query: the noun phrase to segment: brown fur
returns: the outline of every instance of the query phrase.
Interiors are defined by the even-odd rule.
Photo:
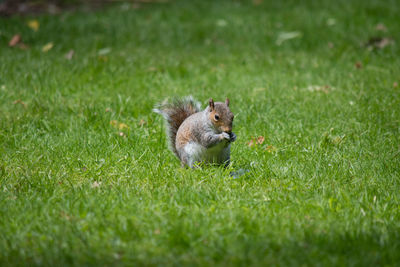
[[[176,140],[176,135],[179,128],[185,119],[194,114],[200,111],[200,105],[190,97],[182,99],[176,99],[169,103],[164,102],[158,105],[153,111],[154,111],[162,115],[166,120],[167,130],[167,134],[169,135],[171,142],[170,147],[174,154],[179,157],[175,144]]]
[[[234,116],[232,112],[230,111],[229,106],[229,98],[228,100],[227,98],[225,103],[218,102],[214,103],[211,98],[209,106],[210,108],[209,118],[213,125],[222,132],[232,133],[232,130]],[[218,121],[216,118],[216,114],[219,118]]]

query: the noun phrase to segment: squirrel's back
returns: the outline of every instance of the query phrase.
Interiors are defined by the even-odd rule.
[[[180,126],[177,132],[176,144],[175,144],[177,149],[181,148],[190,141],[197,140],[199,141],[200,137],[201,136],[196,136],[199,134],[203,132],[208,130],[206,126],[205,124],[204,126],[204,116],[205,116],[204,112],[197,112],[188,117],[188,119],[183,121],[183,122]]]
[[[175,99],[170,102],[165,101],[157,105],[153,110],[155,112],[162,115],[166,121],[166,131],[170,141],[170,148],[179,159],[178,153],[176,149],[176,136],[179,128],[184,121],[193,114],[197,113],[201,110],[200,103],[196,101],[190,96],[180,99]]]

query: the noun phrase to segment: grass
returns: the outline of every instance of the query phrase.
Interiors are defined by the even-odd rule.
[[[355,1],[262,2],[258,5],[245,1],[174,1],[142,5],[134,9],[125,3],[93,12],[68,12],[54,16],[0,18],[0,255],[0,265],[106,265],[306,265],[395,266],[400,260],[400,86],[400,60],[398,16],[400,9],[397,1]],[[155,103],[167,97],[190,95],[205,103],[210,96],[219,101],[229,96],[235,117],[234,130],[238,137],[232,148],[232,163],[229,169],[205,167],[194,170],[180,168],[178,161],[167,148],[162,119],[150,111]],[[381,49],[365,47],[368,40],[376,36],[392,38],[395,42]],[[30,49],[9,48],[6,43],[18,32]],[[39,21],[40,27],[36,33],[26,25],[31,18]],[[265,137],[264,143],[250,147],[248,141],[259,136]],[[237,179],[230,177],[230,171],[251,170]],[[47,52],[42,52],[42,47],[51,41],[55,45]],[[70,61],[63,56],[72,49],[75,53]],[[388,30],[375,29],[382,22]]]

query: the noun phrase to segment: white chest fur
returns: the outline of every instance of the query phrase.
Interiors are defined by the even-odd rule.
[[[226,142],[221,142],[213,147],[207,148],[197,143],[190,143],[186,144],[184,148],[185,151],[189,156],[188,164],[191,168],[195,162],[200,162],[213,163],[222,164],[228,160],[230,156],[230,144]]]

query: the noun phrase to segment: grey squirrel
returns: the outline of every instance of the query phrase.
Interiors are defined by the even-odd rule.
[[[189,96],[181,99],[176,99],[171,102],[164,102],[156,105],[153,111],[163,116],[166,122],[166,129],[170,148],[180,160],[183,168],[187,164],[191,169],[199,162],[219,164],[224,164],[226,167],[230,162],[230,144],[236,140],[236,136],[232,131],[234,115],[229,108],[229,99],[227,98],[225,102],[214,102],[212,98],[209,101],[209,105],[202,111],[199,103]]]

